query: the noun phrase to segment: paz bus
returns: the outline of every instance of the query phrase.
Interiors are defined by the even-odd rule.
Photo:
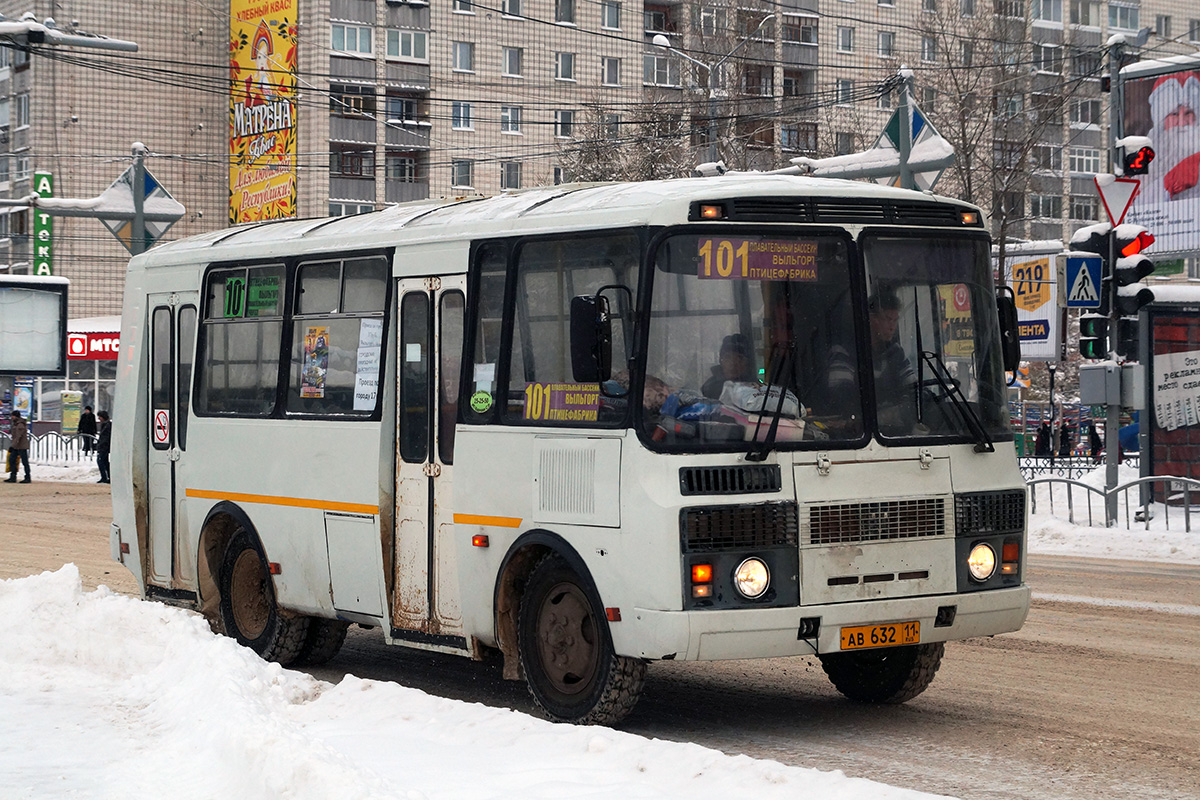
[[[132,571],[146,597],[198,610],[225,634],[281,665],[316,664],[334,657],[352,623],[379,631],[387,643],[477,658],[497,649],[506,679],[525,679],[537,706],[552,720],[614,724],[632,709],[651,661],[816,656],[839,692],[860,702],[903,703],[929,686],[948,641],[1018,630],[1031,602],[1025,572],[1026,495],[1009,426],[1004,373],[1016,360],[1013,303],[994,288],[985,223],[977,207],[928,194],[799,176],[743,174],[631,184],[561,185],[496,196],[410,203],[356,216],[248,224],[162,245],[132,259],[127,276],[114,424],[112,555]]]

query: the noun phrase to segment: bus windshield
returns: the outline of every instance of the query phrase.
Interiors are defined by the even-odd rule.
[[[667,237],[653,255],[653,282],[642,418],[646,436],[666,450],[745,450],[767,440],[774,421],[774,443],[781,448],[828,446],[830,441],[861,440],[864,430],[850,275],[851,240],[845,235],[773,232],[756,234],[750,229],[717,234],[695,233]]]
[[[867,275],[870,348],[879,434],[883,439],[945,437],[977,440],[1007,437],[1009,428],[1003,368],[987,242],[983,239],[947,238],[866,234],[861,242]]]

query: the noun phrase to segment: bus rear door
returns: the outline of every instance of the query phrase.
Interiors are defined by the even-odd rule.
[[[392,613],[393,636],[435,647],[464,649],[451,498],[453,451],[463,334],[465,276],[401,279],[398,286],[397,409],[397,442],[395,584]]]
[[[181,569],[179,549],[183,491],[179,473],[186,449],[188,414],[197,323],[197,292],[149,294],[149,405],[145,431],[148,438],[149,556],[149,583],[165,588],[176,588]]]

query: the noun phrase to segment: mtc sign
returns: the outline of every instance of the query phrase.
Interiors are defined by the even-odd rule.
[[[87,359],[92,360],[116,360],[119,352],[119,334],[114,332],[69,333],[67,340],[67,356],[69,360]]]

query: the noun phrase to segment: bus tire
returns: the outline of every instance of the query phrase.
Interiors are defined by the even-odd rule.
[[[243,527],[239,527],[231,538],[223,556],[220,574],[220,612],[224,632],[268,661],[274,661],[286,666],[293,662],[305,643],[310,620],[306,617],[285,615],[276,603],[273,586],[264,556],[255,537]]]
[[[590,586],[579,578],[563,558],[551,552],[533,568],[521,599],[518,626],[518,646],[522,668],[531,694],[538,708],[553,721],[583,724],[613,725],[623,719],[634,707],[643,687],[646,671],[645,661],[615,655],[603,609]]]
[[[838,652],[819,655],[822,667],[837,690],[847,698],[859,702],[881,704],[901,704],[921,694],[931,683],[940,665],[944,652],[944,643],[933,643],[847,652]]]
[[[347,636],[349,623],[341,620],[314,617],[309,619],[308,629],[303,646],[292,663],[293,666],[320,666],[334,658],[340,650]]]

